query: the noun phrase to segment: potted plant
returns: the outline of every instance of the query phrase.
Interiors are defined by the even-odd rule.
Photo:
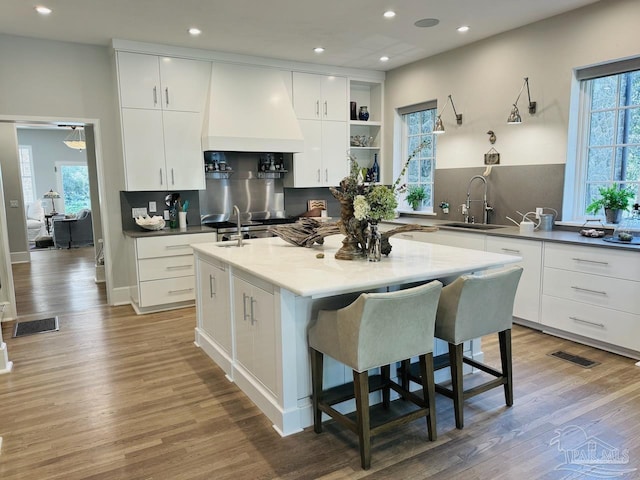
[[[633,191],[623,188],[619,188],[616,184],[609,187],[600,187],[599,190],[600,197],[589,204],[586,209],[587,213],[597,214],[602,207],[605,210],[606,223],[616,224],[620,222],[622,212],[628,208],[630,201],[635,195]]]
[[[426,191],[424,186],[413,185],[408,188],[406,199],[408,203],[409,203],[413,210],[418,210],[423,200],[425,200],[427,197]]]

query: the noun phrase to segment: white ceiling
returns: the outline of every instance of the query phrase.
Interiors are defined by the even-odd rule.
[[[594,0],[33,0],[0,0],[0,33],[106,46],[114,38],[187,47],[313,63],[381,70],[387,70],[598,1]],[[424,18],[437,18],[441,22],[433,28],[416,28],[414,22]],[[33,8],[38,1],[54,10],[49,16],[38,15]],[[198,37],[188,36],[187,29],[194,25],[204,32]],[[397,12],[396,18],[385,19],[382,15],[388,8]],[[472,29],[464,34],[457,33],[456,27],[468,24]],[[313,48],[320,45],[327,50],[322,54],[314,54]],[[384,64],[378,60],[384,54],[391,59]]]

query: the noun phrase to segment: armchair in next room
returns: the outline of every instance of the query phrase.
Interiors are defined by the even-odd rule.
[[[74,218],[55,218],[53,224],[53,237],[55,248],[67,248],[93,245],[93,238],[91,214],[91,210],[84,209],[79,211]]]

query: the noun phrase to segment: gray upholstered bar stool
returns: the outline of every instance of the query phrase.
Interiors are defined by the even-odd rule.
[[[522,272],[522,267],[512,267],[507,269],[483,274],[463,275],[450,284],[443,288],[437,312],[435,336],[449,343],[449,362],[451,370],[452,388],[448,389],[440,385],[436,385],[437,392],[452,398],[454,402],[456,428],[463,429],[463,400],[502,385],[504,388],[506,405],[513,405],[511,333],[514,301],[517,288]],[[463,355],[463,342],[498,332],[499,338],[502,372],[474,360]],[[463,362],[497,378],[467,390],[463,390]],[[444,364],[441,368],[448,366]]]
[[[362,469],[370,468],[371,454],[370,437],[392,427],[402,425],[421,417],[426,417],[429,439],[436,440],[435,394],[432,349],[433,351],[435,314],[442,286],[441,282],[435,281],[425,285],[389,293],[363,293],[349,306],[333,311],[320,311],[317,320],[310,327],[308,331],[312,371],[312,395],[314,414],[314,430],[319,434],[322,430],[322,412],[326,413],[338,422],[358,434]],[[376,426],[372,426],[369,405],[369,393],[382,390],[384,409],[390,408],[390,388],[419,407]],[[423,388],[423,398],[407,391],[390,379],[390,364],[419,355],[421,376],[426,379]],[[323,391],[323,357],[324,353],[351,368],[353,372],[353,383]],[[332,406],[356,398],[356,421],[340,413]],[[368,371],[381,366],[381,375],[369,376]]]

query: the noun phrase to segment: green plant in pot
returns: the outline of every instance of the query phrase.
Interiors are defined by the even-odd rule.
[[[427,194],[424,186],[419,186],[413,185],[408,188],[406,199],[408,203],[409,203],[413,210],[418,210],[423,200],[427,199]]]
[[[619,188],[616,184],[609,187],[600,187],[599,190],[600,197],[587,206],[587,213],[597,214],[601,208],[604,209],[607,223],[615,224],[620,222],[622,212],[628,208],[631,200],[636,195],[633,191],[623,188]]]

